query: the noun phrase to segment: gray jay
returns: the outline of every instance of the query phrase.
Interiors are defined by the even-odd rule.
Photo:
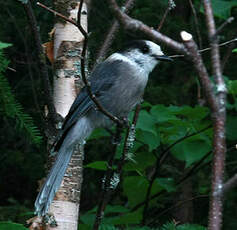
[[[103,62],[98,65],[92,73],[89,79],[91,85],[91,89],[103,107],[110,113],[119,118],[123,118],[127,117],[129,112],[141,101],[148,78],[149,74],[160,61],[170,61],[171,59],[163,54],[159,45],[147,40],[137,40],[132,42],[124,49],[111,55]],[[58,152],[54,165],[49,173],[45,182],[41,189],[35,202],[35,213],[39,216],[45,215],[60,185],[72,155],[74,147],[77,143],[83,143],[85,139],[89,136],[94,129],[98,127],[107,127],[111,125],[112,121],[99,111],[89,96],[86,88],[83,88],[72,105],[69,112],[64,121],[61,132],[53,149]]]

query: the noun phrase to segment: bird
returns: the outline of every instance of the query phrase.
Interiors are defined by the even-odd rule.
[[[172,59],[163,53],[159,45],[149,40],[133,40],[119,51],[112,54],[106,59],[95,67],[89,78],[91,90],[104,109],[113,115],[119,118],[126,118],[130,112],[142,99],[149,75],[155,67],[161,61],[172,61]],[[110,127],[113,122],[99,110],[91,99],[85,86],[80,92],[73,103],[65,119],[53,150],[57,152],[56,159],[35,201],[35,213],[39,216],[44,216],[48,211],[48,209],[61,183],[71,158],[75,146],[79,143],[83,143],[90,135],[95,128],[102,127]]]

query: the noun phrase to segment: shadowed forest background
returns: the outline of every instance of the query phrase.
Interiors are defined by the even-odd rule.
[[[161,63],[150,76],[136,130],[136,140],[132,151],[134,155],[124,166],[123,177],[106,210],[103,224],[110,226],[109,228],[134,226],[142,224],[144,229],[157,228],[162,226],[166,229],[173,229],[180,224],[192,224],[181,229],[204,229],[207,225],[210,186],[211,182],[212,131],[210,112],[204,97],[195,69],[185,57],[178,57],[171,63]],[[18,1],[9,0],[1,3],[0,14],[0,159],[0,223],[12,222],[25,225],[25,221],[33,216],[33,204],[37,195],[38,183],[45,175],[45,166],[47,158],[46,140],[44,131],[45,127],[43,115],[45,103],[43,95],[44,89],[41,78],[34,41],[22,4]],[[102,179],[106,169],[106,162],[113,148],[109,134],[101,129],[95,131],[86,143],[80,210],[80,229],[91,229],[90,225],[93,221]],[[226,127],[227,147],[225,180],[237,173],[237,152],[235,147],[237,138],[237,41],[224,45],[220,48],[223,73],[228,90],[227,101],[227,123]],[[180,31],[188,31],[192,34],[200,49],[209,47],[207,31],[201,1],[193,0],[198,22],[197,26],[189,0],[175,0],[176,7],[169,12],[161,30],[165,34],[181,42]],[[106,1],[92,0],[88,21],[89,33],[89,70],[95,62],[96,55],[104,40],[114,18]],[[231,16],[236,19],[225,26],[219,35],[220,43],[237,38],[237,0],[212,0],[217,29]],[[144,22],[151,27],[157,28],[167,8],[168,4],[166,0],[137,0],[129,15]],[[237,230],[237,195],[235,188],[226,193],[224,201],[223,230]],[[38,26],[43,43],[47,42],[54,23],[54,15],[39,7],[32,0],[32,6],[38,22]],[[149,39],[142,34],[126,31],[120,28],[109,51],[108,55],[122,48],[126,42],[136,39]],[[210,53],[207,51],[202,53],[206,67],[210,67]],[[160,44],[166,55],[175,55],[174,51]],[[122,148],[121,144],[117,150],[116,160],[120,159]],[[52,82],[53,68],[48,60],[50,78]],[[41,2],[48,6],[53,6],[53,1],[46,0]],[[16,224],[14,230],[23,227]],[[147,195],[153,198],[148,202]],[[121,4],[125,1],[117,1]]]

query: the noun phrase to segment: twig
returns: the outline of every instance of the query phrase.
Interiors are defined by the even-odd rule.
[[[83,57],[81,60],[81,73],[83,82],[85,85],[88,93],[91,99],[95,104],[99,111],[100,111],[109,118],[117,124],[117,125],[122,126],[123,126],[123,122],[118,118],[115,116],[114,116],[106,110],[105,110],[101,104],[97,99],[93,92],[92,92],[90,83],[87,80],[85,70],[85,59],[87,47],[88,39],[88,35],[81,25],[81,12],[83,4],[83,0],[81,0],[78,12],[78,19],[77,26],[80,31],[83,35],[84,36],[84,40],[82,54],[81,56]]]
[[[184,31],[182,31],[181,34],[181,38],[183,39],[185,47],[186,47],[190,54],[189,56],[194,64],[194,66],[199,74],[200,81],[204,90],[207,100],[212,111],[216,111],[218,110],[218,106],[215,95],[213,93],[213,87],[212,83],[209,78],[207,71],[196,45],[192,37],[192,35]]]
[[[149,204],[150,199],[149,199],[151,191],[151,189],[158,173],[158,171],[160,167],[163,163],[167,157],[171,148],[172,148],[179,143],[186,139],[199,134],[205,131],[211,127],[212,126],[209,126],[191,134],[185,136],[179,139],[162,151],[159,158],[157,158],[156,163],[155,171],[152,176],[151,180],[150,180],[146,195],[145,204],[143,211],[143,218],[142,223],[145,224],[146,218],[146,214],[148,210]],[[191,174],[193,171],[187,176],[187,178],[183,179],[183,181],[187,179]],[[206,158],[203,159],[203,160],[204,161]],[[202,162],[201,160],[200,165]],[[182,182],[181,180],[180,183]],[[178,183],[179,185],[179,182]]]
[[[42,46],[41,38],[38,29],[38,27],[37,22],[30,2],[29,0],[27,4],[23,4],[23,6],[27,15],[30,26],[35,40],[36,48],[38,55],[38,61],[44,85],[44,89],[45,95],[44,95],[46,103],[47,103],[49,112],[49,118],[52,119],[53,123],[56,123],[57,121],[56,111],[54,105],[53,101],[52,90],[48,74],[48,69],[46,63],[46,61]]]
[[[93,230],[97,230],[98,229],[100,224],[103,217],[104,209],[105,211],[106,206],[111,198],[111,196],[118,183],[120,182],[123,166],[126,160],[126,157],[131,147],[131,145],[127,145],[131,129],[135,128],[139,113],[141,108],[140,103],[136,108],[131,127],[127,130],[126,138],[125,138],[123,151],[122,156],[117,168],[116,172],[114,172],[112,168],[113,166],[113,161],[116,151],[117,146],[119,142],[117,141],[115,143],[113,151],[113,154],[110,159],[108,163],[108,168],[105,177],[105,182],[103,183],[101,195],[100,194],[98,209],[97,209],[95,222],[93,228]],[[116,139],[118,140],[121,139],[121,132],[122,130],[120,126],[117,126],[117,128],[115,138]],[[111,179],[112,181],[113,171],[115,176],[117,177],[113,179],[114,182],[112,183]],[[133,141],[135,140],[131,140],[129,141]]]
[[[194,17],[194,21],[196,29],[198,40],[199,48],[202,49],[202,39],[200,31],[198,19],[196,11],[194,6],[192,0],[189,0],[189,3]]]
[[[223,58],[222,61],[222,66],[221,67],[223,73],[225,68],[225,67],[229,59],[232,54],[232,51],[235,46],[235,43],[231,43],[228,47],[226,53]]]
[[[99,198],[98,207],[97,209],[95,221],[93,226],[93,230],[98,230],[100,225],[101,221],[103,218],[104,211],[113,191],[116,187],[119,182],[119,178],[114,178],[115,182],[112,181],[113,173],[114,172],[113,167],[114,158],[115,156],[117,147],[121,138],[121,133],[122,131],[121,126],[117,125],[115,137],[116,141],[117,140],[114,144],[114,149],[113,147],[112,153],[110,157],[108,162],[107,169],[105,176],[102,182],[102,190]]]
[[[173,8],[175,8],[176,5],[175,4],[173,0],[169,0],[168,2],[168,6],[163,16],[159,25],[157,29],[157,31],[160,31],[163,26],[163,25],[168,14]]]
[[[132,138],[133,140],[128,140],[130,136],[131,135],[135,135],[134,130],[136,126],[139,115],[141,108],[141,104],[138,104],[136,107],[132,122],[131,126],[127,129],[127,131],[126,135],[123,149],[122,158],[121,164],[118,165],[118,173],[120,173],[121,175],[122,168],[128,154],[133,144],[134,140],[133,137]]]
[[[60,13],[59,13],[52,9],[39,2],[36,3],[36,4],[41,7],[47,10],[48,11],[53,13],[54,15],[59,17],[63,19],[68,22],[72,23],[73,25],[77,26],[77,22],[73,20],[66,17]]]
[[[226,193],[231,189],[237,186],[237,174],[236,174],[226,182],[223,186],[222,192],[222,196]]]
[[[78,22],[76,22],[53,10],[38,2],[36,4],[47,10],[51,12],[60,17],[66,21],[67,21],[78,27],[78,28],[83,35],[84,36],[84,40],[82,53],[81,58],[81,73],[83,82],[85,85],[88,92],[90,98],[95,104],[99,111],[101,112],[110,119],[118,125],[123,126],[124,124],[120,119],[115,116],[114,116],[106,110],[103,107],[97,99],[93,92],[92,92],[90,83],[87,80],[85,70],[85,59],[87,47],[88,39],[88,35],[86,31],[83,28],[80,23],[81,22],[80,17],[81,9],[82,11],[83,0],[81,0],[79,7],[78,14]]]
[[[199,166],[211,155],[212,151],[210,151],[204,155],[189,171],[176,183],[179,184],[180,184],[187,180],[187,179],[197,171],[199,171]]]
[[[97,56],[96,57],[96,62],[95,64],[101,61],[106,55],[106,54],[114,39],[115,35],[119,28],[119,24],[117,20],[115,19],[110,28],[104,41],[102,46],[98,52]],[[134,0],[127,0],[127,1],[122,8],[126,14],[133,6]],[[94,69],[94,65],[93,68],[91,69]]]
[[[187,54],[187,52],[183,44],[179,43],[151,28],[140,21],[132,18],[128,16],[128,15],[121,11],[117,4],[115,0],[108,0],[111,9],[118,20],[124,27],[125,29],[133,31],[140,31],[147,35],[152,40],[166,44],[166,45],[180,53]]]
[[[211,125],[208,126],[198,131],[185,136],[177,140],[169,146],[163,151],[162,150],[161,156],[159,161],[159,165],[161,165],[164,161],[169,153],[170,149],[174,147],[176,145],[184,140],[185,140],[191,137],[199,134],[209,129],[210,127],[211,129]]]
[[[196,199],[203,198],[208,198],[208,195],[198,195],[189,199],[183,200],[179,202],[178,202],[174,205],[168,208],[161,212],[157,215],[154,216],[156,216],[156,220],[163,215],[169,211],[175,208],[180,207],[185,203],[189,202]],[[151,222],[147,224],[150,224],[154,223],[153,221]]]
[[[221,43],[218,45],[220,47],[225,46],[231,43],[236,42],[237,42],[237,38],[233,38],[235,39],[232,39],[228,41]],[[211,50],[211,47],[209,47],[205,48],[197,51],[200,53]],[[186,55],[171,55],[168,57],[175,58],[179,57],[183,57]]]
[[[201,166],[200,166],[203,161],[209,156],[211,152],[208,152],[205,156],[196,163],[191,170],[178,181],[175,185],[175,186],[179,186],[180,185],[189,178],[196,173],[203,167]],[[148,198],[148,202],[149,202],[158,197],[164,194],[165,192],[166,194],[166,190],[163,190],[153,195]],[[145,204],[146,200],[136,205],[131,211],[132,212],[136,211],[137,209],[141,207]]]
[[[217,30],[216,28],[216,32],[214,36],[218,36],[218,34],[220,34],[222,30],[223,30],[225,26],[233,22],[234,18],[235,17],[230,17],[222,24],[221,25]]]
[[[14,72],[18,72],[13,68],[9,67],[6,68],[9,70]]]

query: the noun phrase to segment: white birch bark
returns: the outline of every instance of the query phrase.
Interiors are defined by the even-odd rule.
[[[82,50],[82,48],[84,37],[79,31],[77,27],[67,22],[58,22],[55,24],[54,43],[54,58],[55,62],[54,67],[55,72],[54,79],[54,102],[56,110],[62,117],[66,116],[76,96],[75,80],[80,79],[80,60],[79,56]],[[47,229],[62,230],[76,230],[78,226],[79,204],[82,179],[82,164],[83,156],[77,149],[74,153],[60,188],[56,194],[55,198],[50,207],[49,212],[53,214],[58,225],[56,228],[47,227]],[[84,29],[87,31],[87,8],[85,2],[82,9],[81,22]],[[70,18],[76,20],[79,6],[79,4],[73,9],[67,9],[70,14]],[[60,1],[62,5],[62,1]]]

